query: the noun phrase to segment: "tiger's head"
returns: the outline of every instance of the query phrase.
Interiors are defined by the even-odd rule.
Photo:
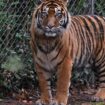
[[[35,12],[34,13],[34,17],[33,15],[34,19],[33,17],[34,27],[35,29],[39,36],[40,35],[45,35],[47,37],[55,37],[61,35],[66,28],[69,22],[69,17],[67,9],[67,0],[41,0],[39,5],[37,7]]]

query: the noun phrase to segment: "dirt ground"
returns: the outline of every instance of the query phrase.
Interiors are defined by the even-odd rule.
[[[22,88],[22,91],[20,93],[16,94],[13,93],[12,98],[11,96],[3,99],[0,99],[0,105],[35,105],[35,101],[40,98],[40,94],[39,90],[34,90],[28,89],[30,90],[23,90]],[[73,89],[72,92],[70,92],[68,100],[68,105],[105,105],[105,102],[92,102],[91,97],[94,92],[92,89],[88,89],[85,91],[84,92],[79,90],[80,91],[76,91],[76,89]],[[54,93],[55,89],[53,92],[53,95],[55,95],[55,91]]]
[[[29,102],[30,103],[20,102],[16,100],[12,100],[12,99],[8,100],[6,99],[1,102],[0,102],[0,105],[35,105],[34,102]],[[70,104],[70,103],[68,105],[93,105],[91,102],[79,102],[79,101],[76,101],[76,102]],[[99,104],[99,105],[104,105],[104,104]],[[97,103],[96,105],[98,105]],[[95,104],[94,104],[95,105]]]
[[[29,101],[24,100],[20,101],[19,100],[11,99],[7,98],[9,99],[0,99],[0,105],[35,105],[35,100],[37,99]],[[80,98],[77,99],[73,97],[71,98],[69,97],[68,105],[105,105],[105,102],[88,102],[87,100],[79,99]],[[82,96],[82,98],[83,98],[83,97]]]
[[[4,101],[0,102],[0,105],[36,105],[32,102],[28,103],[16,101],[17,100],[2,100]],[[105,105],[105,103],[101,102],[88,102],[80,101],[76,101],[68,104],[69,105]]]

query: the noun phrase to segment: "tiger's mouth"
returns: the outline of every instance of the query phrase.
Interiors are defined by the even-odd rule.
[[[60,28],[58,27],[50,29],[49,28],[45,28],[45,26],[42,26],[38,24],[37,26],[41,33],[42,31],[43,35],[45,35],[47,37],[56,37],[60,35],[62,33],[61,28],[60,26]]]
[[[45,36],[48,37],[55,37],[59,36],[59,35],[61,31],[57,28],[53,28],[53,29],[43,31],[45,32]]]
[[[56,37],[57,35],[57,33],[55,32],[45,32],[45,36],[48,37]]]

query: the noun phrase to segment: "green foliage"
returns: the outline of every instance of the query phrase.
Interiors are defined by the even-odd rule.
[[[10,53],[10,56],[8,56],[5,62],[1,65],[3,70],[0,71],[0,90],[1,88],[0,92],[1,90],[0,97],[1,97],[5,96],[7,93],[12,94],[13,92],[17,92],[18,93],[20,89],[24,88],[28,89],[29,88],[34,88],[34,85],[37,83],[35,75],[33,71],[28,69],[27,67],[29,66],[25,67],[25,66],[21,58],[17,55],[16,54],[14,51],[10,51],[12,52],[12,56]],[[32,67],[29,60],[26,62],[30,64],[27,64],[31,66],[29,67]]]
[[[16,24],[16,17],[17,17],[16,13],[12,13],[12,10],[14,8],[8,9],[8,10],[5,9],[4,8],[6,8],[7,7],[8,8],[7,4],[6,4],[6,2],[4,2],[4,0],[0,1],[0,9],[1,9],[1,11],[0,11],[0,27],[1,27],[0,33],[2,34],[1,32],[4,32],[4,30],[7,30]],[[11,5],[8,6],[12,6],[13,4],[16,5],[16,2],[13,2]],[[4,10],[2,10],[3,8]]]
[[[90,12],[90,8],[91,10],[90,6],[91,6],[89,2],[90,1],[84,0],[71,0],[69,5],[68,8],[70,12],[71,15],[84,14],[89,14]]]
[[[95,2],[95,13],[99,15],[105,16],[105,0],[97,0],[97,2]]]
[[[95,74],[92,68],[90,67],[88,68],[75,68],[73,69],[73,73],[71,74],[73,74],[72,78],[72,82],[73,86],[76,86],[81,85],[79,84],[89,87],[87,86],[93,87],[94,86],[95,88],[96,83],[95,79],[96,80]]]
[[[6,61],[6,62],[3,63],[2,66],[3,69],[8,70],[13,72],[17,72],[19,70],[23,70],[24,69],[24,65],[20,57],[16,55],[12,55],[8,57]]]
[[[95,102],[90,105],[105,105],[105,103],[103,102]]]

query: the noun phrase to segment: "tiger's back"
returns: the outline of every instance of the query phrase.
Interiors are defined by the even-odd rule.
[[[71,30],[69,33],[71,37],[71,33],[75,36],[74,38],[75,42],[74,43],[74,47],[72,47],[76,50],[73,52],[76,52],[75,57],[74,56],[75,61],[74,65],[81,67],[81,66],[85,66],[86,64],[86,63],[90,62],[89,60],[99,59],[98,58],[98,54],[101,55],[100,53],[102,53],[101,50],[104,50],[105,46],[105,19],[104,17],[96,16],[97,15],[93,16],[88,15],[84,16],[74,16],[70,18],[72,18],[71,21],[70,31]],[[72,31],[73,29],[73,33]]]

